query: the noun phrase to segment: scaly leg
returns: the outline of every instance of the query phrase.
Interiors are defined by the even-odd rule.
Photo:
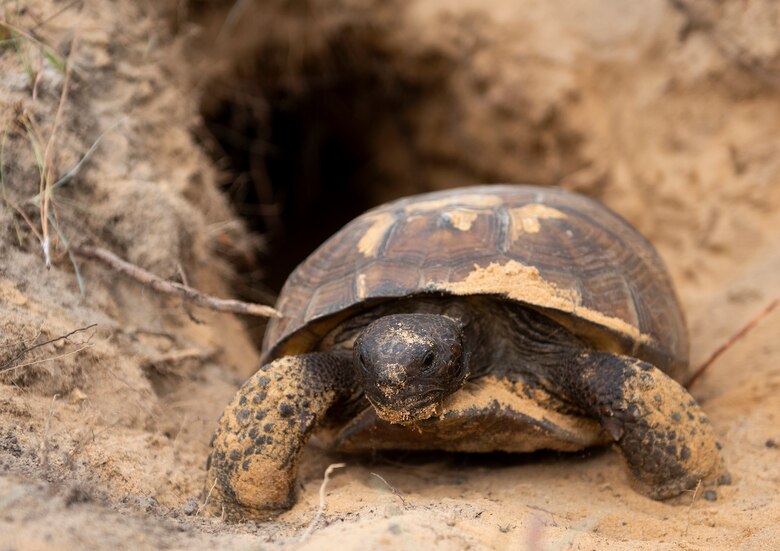
[[[710,422],[691,395],[683,387],[654,366],[633,358],[597,352],[580,353],[560,371],[557,378],[574,401],[597,419],[617,444],[633,476],[639,491],[655,499],[666,499],[696,487],[699,482],[728,483],[728,478]]]
[[[337,403],[347,400],[357,392],[351,352],[322,352],[282,358],[264,366],[242,386],[224,412],[211,444],[212,449],[207,464],[206,492],[210,492],[208,507],[215,515],[224,514],[228,520],[254,519],[265,520],[292,507],[295,500],[295,485],[300,454],[309,436],[327,411]]]

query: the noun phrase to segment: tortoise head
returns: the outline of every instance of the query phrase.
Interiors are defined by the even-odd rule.
[[[426,419],[434,415],[443,399],[460,388],[464,384],[469,372],[463,351],[462,324],[448,316],[431,314],[395,314],[379,318],[366,327],[356,341],[353,349],[355,368],[366,396],[382,419],[392,423],[407,424]]]

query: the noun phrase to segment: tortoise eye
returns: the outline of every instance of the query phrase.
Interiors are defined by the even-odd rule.
[[[432,366],[434,362],[435,356],[433,351],[429,351],[426,355],[423,360],[423,366],[427,368]]]
[[[364,355],[362,354],[364,353],[360,353],[358,357],[359,364],[362,369],[367,370],[367,368]]]

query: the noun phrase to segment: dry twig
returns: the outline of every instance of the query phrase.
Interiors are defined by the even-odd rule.
[[[75,439],[73,448],[65,455],[64,462],[66,466],[70,466],[77,454],[78,454],[90,443],[94,442],[98,437],[109,430],[114,428],[120,424],[120,421],[116,421],[110,425],[106,426],[98,432],[94,432],[91,428],[88,435],[83,434]]]
[[[48,435],[51,423],[51,420],[53,413],[54,404],[60,394],[55,394],[52,399],[48,413],[45,422],[41,444],[40,453],[40,467],[44,472],[48,470],[48,460],[49,456],[48,441]]]
[[[687,537],[688,531],[690,524],[690,516],[691,510],[698,496],[699,491],[701,487],[702,482],[701,478],[697,484],[693,491],[691,502],[687,508],[686,519],[686,524],[684,532],[682,537]]]
[[[76,354],[90,347],[92,345],[88,340],[87,342],[75,350],[61,354],[51,357],[43,358],[39,360],[33,361],[23,364],[13,366],[6,369],[2,372],[9,372],[18,370],[27,367],[38,364],[52,361],[64,358],[65,357]]]
[[[202,511],[206,508],[213,491],[217,483],[217,479],[215,478],[214,482],[210,488],[205,498],[203,503],[198,508],[195,514],[196,517],[199,516]],[[224,513],[224,508],[223,511]]]
[[[281,317],[280,313],[270,306],[244,302],[232,299],[222,299],[208,295],[188,286],[175,282],[167,281],[144,269],[122,259],[113,253],[105,249],[88,245],[71,245],[71,249],[79,256],[99,260],[113,269],[161,293],[183,298],[199,306],[217,311],[243,314],[264,317]]]
[[[88,326],[76,329],[64,335],[27,347],[25,347],[14,356],[14,357],[0,365],[0,373],[17,369],[37,362],[14,366],[13,364],[21,359],[30,352],[38,348],[63,340],[67,340],[72,336],[79,333],[84,332],[96,327],[98,324],[92,324]],[[86,342],[78,343],[81,345],[88,344],[91,337]],[[41,361],[46,361],[55,358],[49,358]],[[79,348],[81,351],[83,348]]]
[[[305,531],[300,537],[299,542],[303,542],[310,537],[323,514],[325,506],[325,492],[331,473],[336,469],[345,467],[346,463],[336,463],[328,466],[325,471],[322,483],[319,490],[319,506],[317,512]]]
[[[370,474],[375,477],[382,481],[393,494],[398,497],[404,507],[406,506],[405,500],[398,490],[387,482],[387,480],[377,473],[371,472]]]
[[[764,318],[768,315],[780,305],[780,299],[775,299],[766,307],[747,323],[725,343],[715,350],[707,360],[693,373],[686,386],[689,390],[696,381],[715,361],[720,356],[748,333]]]

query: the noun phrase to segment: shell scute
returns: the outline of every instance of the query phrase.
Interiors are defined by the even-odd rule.
[[[264,344],[264,357],[270,358],[309,350],[335,324],[367,303],[425,293],[457,295],[492,294],[535,307],[607,349],[636,355],[681,380],[687,365],[688,346],[684,320],[664,265],[650,243],[621,218],[593,199],[557,189],[515,185],[499,185],[448,190],[401,199],[381,206],[357,218],[333,236],[292,273],[277,302],[285,318],[270,321]]]

